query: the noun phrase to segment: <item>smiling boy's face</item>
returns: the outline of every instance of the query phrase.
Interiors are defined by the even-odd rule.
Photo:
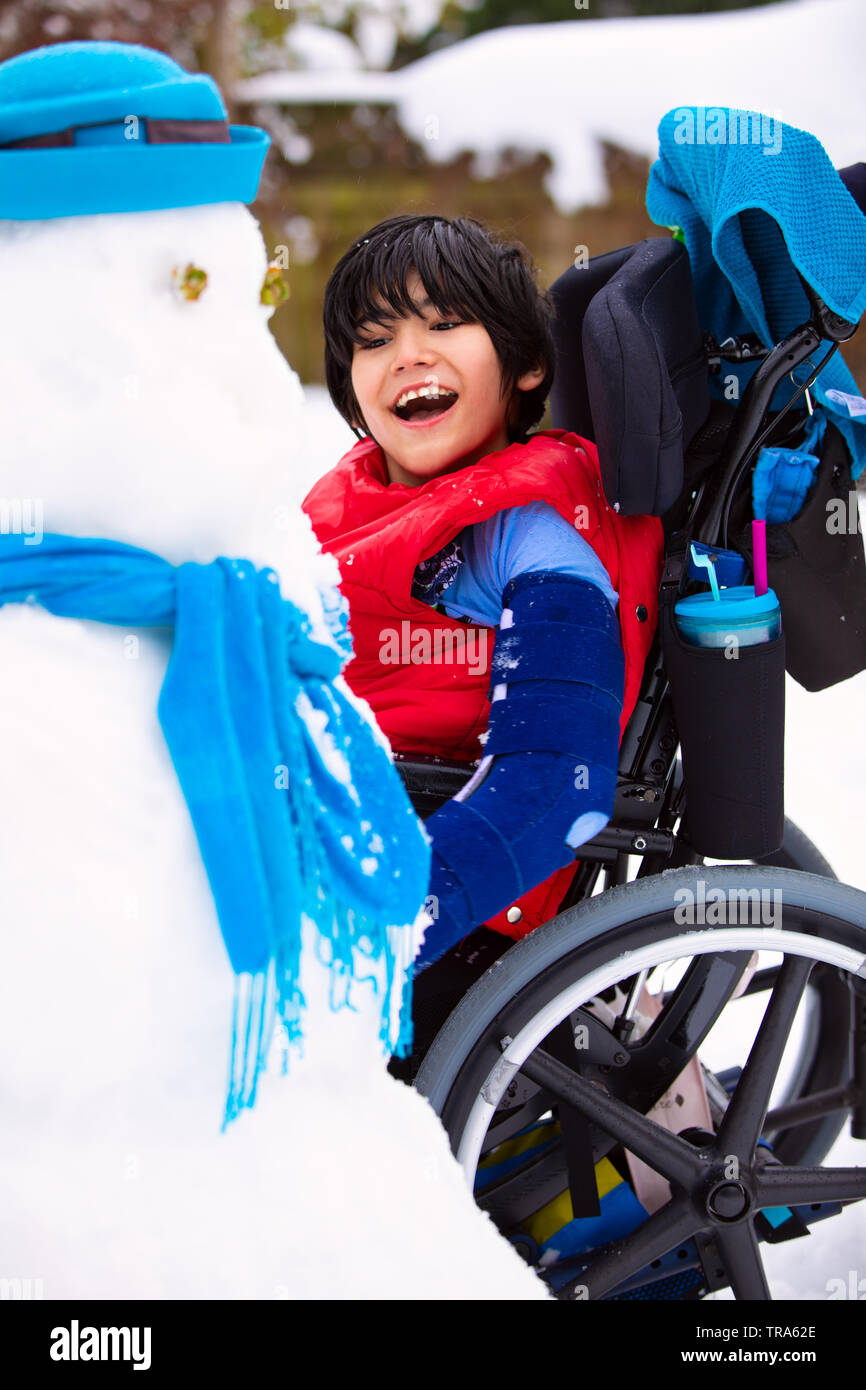
[[[407,280],[407,291],[420,313],[390,320],[385,327],[369,321],[358,326],[365,343],[355,345],[351,373],[352,385],[367,428],[382,449],[390,483],[417,486],[441,474],[457,471],[508,445],[506,422],[510,403],[502,394],[502,369],[491,339],[482,324],[440,314],[428,301],[419,275],[414,270]],[[517,390],[528,390],[543,381],[543,370],[525,373],[517,383]],[[420,394],[407,406],[397,404],[410,389]]]

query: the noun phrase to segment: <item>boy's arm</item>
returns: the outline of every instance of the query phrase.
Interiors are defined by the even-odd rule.
[[[492,662],[493,695],[484,758],[467,787],[425,822],[433,843],[430,893],[438,899],[438,917],[426,935],[415,969],[430,964],[467,934],[573,859],[575,848],[598,833],[612,813],[617,771],[624,668],[618,621],[606,596],[591,582],[555,571],[535,570],[509,581],[503,596],[505,608]]]

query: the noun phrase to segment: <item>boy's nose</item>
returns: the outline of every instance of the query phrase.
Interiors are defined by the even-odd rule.
[[[396,370],[403,367],[409,367],[432,363],[437,357],[435,346],[431,344],[422,325],[416,329],[414,325],[406,327],[396,340],[396,349],[391,366]]]

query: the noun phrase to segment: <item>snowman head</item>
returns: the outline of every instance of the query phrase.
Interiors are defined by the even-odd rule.
[[[303,392],[266,326],[273,309],[260,301],[268,259],[259,226],[243,204],[255,197],[269,137],[262,131],[228,125],[221,96],[210,77],[188,74],[166,56],[142,47],[112,43],[73,43],[38,50],[0,64],[0,416],[4,421],[4,493],[9,514],[40,515],[44,531],[118,540],[156,551],[174,563],[238,554],[285,572],[289,567],[289,516],[300,499],[292,465],[302,447],[299,437]]]

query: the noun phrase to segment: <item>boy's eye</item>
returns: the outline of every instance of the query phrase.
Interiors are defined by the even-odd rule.
[[[363,339],[359,341],[358,346],[363,350],[374,348],[387,340],[383,338],[378,338],[374,339]],[[453,328],[451,327],[461,326],[462,321],[448,320],[444,320],[430,325],[431,329]]]

